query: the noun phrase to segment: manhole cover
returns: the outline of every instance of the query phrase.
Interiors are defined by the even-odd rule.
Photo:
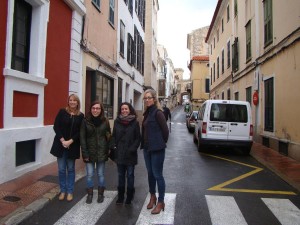
[[[10,202],[16,202],[21,200],[22,199],[16,196],[5,196],[4,198],[3,196],[3,200]]]

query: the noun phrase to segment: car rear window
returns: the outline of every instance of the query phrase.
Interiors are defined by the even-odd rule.
[[[248,120],[247,110],[247,106],[245,105],[231,104],[213,103],[211,107],[210,120],[211,121],[218,121],[233,122],[237,122],[246,123]]]

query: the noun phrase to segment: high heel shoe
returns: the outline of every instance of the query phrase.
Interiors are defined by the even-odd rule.
[[[155,194],[151,194],[150,200],[147,206],[147,209],[151,209],[155,206],[153,205],[157,205],[156,204],[157,199]]]
[[[164,202],[158,202],[156,206],[151,212],[151,214],[159,214],[161,211],[162,209],[164,212],[165,204]]]
[[[61,192],[58,198],[60,200],[58,201],[63,201],[65,198],[65,193]]]

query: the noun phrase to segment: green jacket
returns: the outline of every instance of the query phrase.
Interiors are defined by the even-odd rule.
[[[111,135],[111,131],[109,123],[107,119],[100,124],[100,125],[96,127],[88,118],[85,118],[82,122],[80,130],[80,140],[82,156],[83,159],[88,158],[89,158],[89,162],[95,162],[106,161],[108,160],[109,144]]]

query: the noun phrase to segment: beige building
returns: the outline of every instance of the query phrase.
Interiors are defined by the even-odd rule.
[[[157,71],[157,15],[159,8],[159,4],[158,0],[153,0],[149,1],[145,1],[146,3],[145,18],[145,56],[144,61],[145,67],[144,80],[144,84],[145,88],[152,88],[157,91],[158,90]]]
[[[210,80],[208,67],[209,65],[209,57],[207,56],[194,56],[190,61],[189,67],[190,71],[191,89],[190,99],[193,112],[194,111],[198,111],[202,104],[205,100],[209,99],[209,89],[210,85],[209,84]]]
[[[88,113],[90,103],[95,100],[99,100],[103,103],[105,111],[105,115],[111,120],[116,116],[116,102],[114,99],[114,88],[117,82],[117,69],[116,65],[117,61],[117,15],[118,11],[116,3],[114,0],[106,1],[93,1],[85,0],[86,11],[86,15],[83,27],[83,37],[81,47],[84,53],[83,57],[82,70],[83,77],[82,81],[83,85],[83,101],[82,106],[84,112]]]
[[[208,33],[206,41],[209,45],[210,71],[211,87],[210,94],[212,99],[229,99],[246,100],[251,102],[253,122],[255,134],[254,140],[272,148],[281,153],[300,161],[300,130],[297,126],[298,117],[300,113],[300,108],[296,101],[300,99],[300,92],[298,87],[300,82],[300,26],[299,12],[300,6],[300,1],[292,0],[287,3],[280,0],[258,0],[250,1],[225,0],[218,1]]]
[[[208,45],[205,41],[209,27],[210,26],[205,26],[207,27],[200,28],[193,31],[187,35],[187,47],[190,51],[190,63],[188,67],[190,71],[191,88],[190,99],[193,111],[197,111],[205,100],[209,99],[209,79],[210,81],[209,72],[209,56],[208,58],[209,50]]]

